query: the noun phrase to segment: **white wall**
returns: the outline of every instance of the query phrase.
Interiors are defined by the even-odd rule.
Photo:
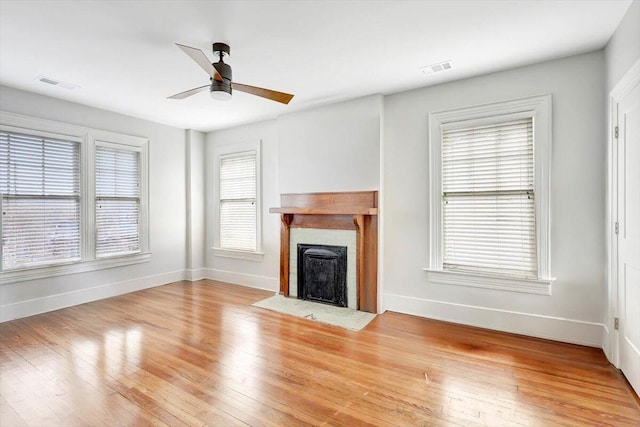
[[[206,161],[206,256],[206,278],[276,291],[279,287],[279,238],[280,222],[279,215],[269,214],[268,209],[279,205],[278,177],[278,137],[276,120],[272,120],[211,133],[207,134]],[[254,261],[235,259],[215,256],[212,249],[214,241],[214,205],[213,182],[214,149],[219,144],[224,144],[250,142],[261,140],[261,181],[262,249],[264,253],[263,261]]]
[[[279,193],[299,193],[367,190],[379,190],[380,121],[382,104],[382,95],[375,95],[349,101],[285,115],[278,117],[279,149]]]
[[[610,39],[605,49],[606,69],[606,85],[608,93],[622,77],[631,66],[640,56],[640,0],[634,0],[614,33]]]
[[[205,204],[206,184],[205,180],[206,174],[206,134],[195,130],[186,130],[186,193],[187,229],[186,242],[187,246],[186,261],[186,278],[190,280],[198,280],[204,277],[204,269],[206,265],[206,254],[205,250],[206,244]]]
[[[602,331],[605,276],[603,261],[605,254],[604,225],[605,199],[605,138],[604,53],[601,51],[393,95],[385,97],[383,179],[382,209],[384,213],[384,257],[382,261],[385,306],[391,310],[571,342],[600,346]],[[551,200],[551,274],[556,277],[551,296],[544,296],[430,283],[422,269],[428,266],[429,248],[428,205],[428,114],[432,112],[517,98],[551,92],[553,99],[553,134]]]
[[[150,157],[150,236],[151,260],[145,263],[129,266],[39,280],[19,282],[0,286],[0,321],[51,310],[183,279],[186,258],[185,159],[185,131],[175,128],[7,87],[0,85],[0,110],[52,120],[148,138]]]
[[[382,96],[376,95],[280,116],[274,120],[208,133],[207,138],[207,187],[206,191],[207,207],[207,262],[206,277],[218,280],[277,291],[279,286],[280,215],[268,213],[269,208],[280,206],[280,193],[339,191],[378,190],[379,186],[379,161]],[[258,139],[262,141],[262,249],[264,256],[263,261],[249,261],[215,256],[212,250],[214,234],[213,213],[213,169],[214,149],[217,144],[241,143]]]

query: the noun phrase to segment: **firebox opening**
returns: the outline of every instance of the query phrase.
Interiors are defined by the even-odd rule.
[[[343,307],[348,307],[347,294],[347,246],[337,246],[302,244],[297,244],[297,254],[298,298]]]

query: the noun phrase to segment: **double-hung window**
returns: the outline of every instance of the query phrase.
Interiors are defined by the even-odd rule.
[[[3,270],[8,270],[79,261],[81,257],[80,248],[80,231],[81,227],[80,208],[80,142],[71,138],[48,136],[34,132],[29,134],[7,130],[0,130],[0,191],[2,195],[2,260]]]
[[[95,155],[95,182],[96,194],[95,201],[96,223],[96,258],[130,254],[140,252],[140,204],[141,200],[140,165],[140,151],[130,147],[124,147],[111,144],[100,143],[96,146]]]
[[[0,234],[2,243],[0,261],[0,284],[81,272],[142,262],[149,259],[148,226],[148,202],[147,139],[8,113],[0,111],[0,195],[1,211]]]
[[[253,260],[261,260],[260,243],[260,150],[259,141],[236,145],[225,145],[217,147],[215,151],[214,180],[216,206],[215,211],[216,220],[214,244],[214,253],[219,256],[232,257]]]
[[[545,294],[550,293],[549,234],[550,104],[550,96],[540,96],[490,105],[430,114],[431,194],[431,255],[429,272],[430,280],[435,282]]]

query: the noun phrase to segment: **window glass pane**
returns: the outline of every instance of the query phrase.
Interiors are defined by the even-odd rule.
[[[135,151],[110,148],[97,146],[96,151],[96,197],[140,197],[139,153]]]
[[[255,154],[236,157],[230,157],[221,159],[220,164],[220,200],[241,199],[256,199],[256,173]]]
[[[52,199],[4,198],[2,208],[3,218],[2,222],[3,250],[3,268],[8,269],[80,260],[80,208],[78,199]]]
[[[221,247],[225,249],[256,251],[256,205],[254,201],[221,201],[220,208],[220,220],[221,228],[220,233]]]
[[[105,199],[97,202],[96,211],[96,229],[97,233],[96,246],[96,252],[97,256],[133,253],[140,251],[139,232],[139,200],[131,200]]]

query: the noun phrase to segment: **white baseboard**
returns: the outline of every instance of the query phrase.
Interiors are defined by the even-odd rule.
[[[615,338],[615,336],[611,334],[611,332],[607,324],[603,324],[602,337],[602,348],[607,360],[615,366],[618,367],[619,364],[614,350],[616,345],[613,341]],[[614,333],[617,331],[613,331]]]
[[[192,281],[196,281],[200,280],[207,279],[207,269],[205,268],[201,268],[197,269],[186,269],[185,272],[185,280]]]
[[[604,324],[533,314],[488,308],[440,301],[429,300],[390,294],[384,294],[385,308],[390,311],[496,330],[547,339],[601,348],[603,343]]]
[[[240,273],[222,270],[212,269],[205,269],[207,279],[230,283],[244,286],[254,288],[276,292],[279,290],[279,278],[274,278]]]
[[[164,273],[156,275],[127,280],[69,292],[62,293],[0,306],[0,323],[11,320],[43,313],[115,296],[162,285],[177,281],[184,280],[185,276],[185,270],[180,270],[172,272]]]

